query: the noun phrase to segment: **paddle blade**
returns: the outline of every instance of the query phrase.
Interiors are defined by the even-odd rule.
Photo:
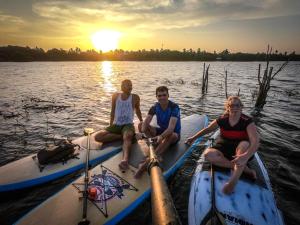
[[[90,223],[90,221],[86,220],[82,220],[84,221],[81,221],[77,224],[80,225],[89,225]]]
[[[206,225],[226,225],[225,218],[218,212],[214,212],[211,218],[207,221]]]
[[[216,214],[217,217],[219,222],[220,222],[221,225],[226,225],[225,219],[222,214],[217,211]]]

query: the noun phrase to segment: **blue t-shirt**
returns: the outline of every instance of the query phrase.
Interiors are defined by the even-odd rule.
[[[179,106],[175,103],[171,101],[169,101],[168,106],[166,110],[163,110],[158,102],[153,105],[150,109],[148,113],[148,114],[153,116],[156,115],[157,119],[157,124],[161,127],[158,129],[159,133],[161,133],[167,129],[169,125],[170,118],[172,117],[176,117],[177,118],[177,122],[174,131],[175,132],[180,135],[181,128],[180,115],[180,110]]]

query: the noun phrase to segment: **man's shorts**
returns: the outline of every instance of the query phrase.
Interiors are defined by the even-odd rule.
[[[132,131],[134,135],[135,133],[135,129],[133,124],[129,124],[119,125],[114,124],[110,126],[105,129],[107,131],[111,133],[118,134],[122,134],[122,135],[127,131]]]
[[[235,155],[236,155],[236,149],[241,141],[244,141],[242,140],[232,140],[224,139],[220,137],[221,138],[218,138],[216,142],[211,148],[217,149],[218,150],[223,153],[223,154],[229,161],[233,160]],[[254,156],[252,156],[248,161],[252,160]]]

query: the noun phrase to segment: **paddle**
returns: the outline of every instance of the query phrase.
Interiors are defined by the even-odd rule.
[[[211,215],[207,223],[205,224],[208,225],[217,224],[226,225],[225,219],[219,211],[217,210],[215,200],[215,178],[214,167],[212,163],[211,166],[211,200],[212,204],[210,212]],[[211,147],[213,143],[213,139],[210,139],[210,145]]]
[[[85,128],[84,131],[84,135],[87,136],[87,148],[86,157],[85,174],[84,183],[83,202],[83,209],[82,220],[77,224],[80,225],[89,225],[91,221],[87,220],[87,209],[88,191],[89,173],[89,162],[90,144],[90,136],[92,132],[93,134],[93,128]]]
[[[173,225],[181,225],[181,223],[168,188],[163,176],[162,171],[160,167],[159,162],[155,153],[153,144],[154,144],[153,138],[148,138],[143,133],[143,139],[147,138],[149,144],[150,156],[150,162],[148,166],[148,172],[150,176],[151,181],[152,195],[151,193],[152,216],[153,224],[162,225],[172,224]]]

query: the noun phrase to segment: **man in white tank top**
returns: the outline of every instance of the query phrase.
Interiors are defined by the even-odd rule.
[[[123,156],[122,160],[119,165],[120,169],[125,170],[128,168],[128,164],[129,154],[135,133],[134,123],[133,125],[134,111],[135,111],[138,118],[142,123],[142,116],[140,108],[140,99],[138,95],[131,93],[132,89],[132,82],[129,80],[123,80],[121,86],[122,93],[114,93],[112,96],[112,104],[110,120],[110,125],[104,130],[98,132],[95,136],[95,140],[103,143],[123,139]]]

